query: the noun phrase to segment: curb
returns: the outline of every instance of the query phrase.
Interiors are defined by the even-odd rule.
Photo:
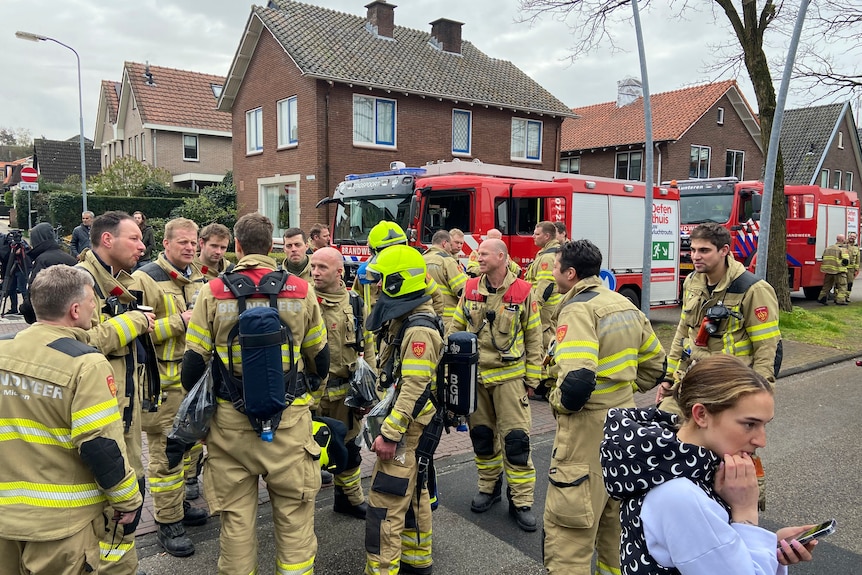
[[[780,370],[777,379],[779,379],[806,372],[837,363],[860,357],[860,352],[848,352],[843,354],[817,361],[790,368],[786,370]]]

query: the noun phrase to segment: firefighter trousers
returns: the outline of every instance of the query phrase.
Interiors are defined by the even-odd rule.
[[[567,415],[557,414],[557,429],[554,441],[543,520],[544,526],[543,554],[545,566],[550,574],[592,575],[591,566],[594,551],[598,551],[595,573],[599,575],[620,575],[620,506],[618,501],[609,498],[604,486],[599,450],[603,437],[603,429],[607,409],[581,411]]]
[[[408,427],[394,459],[385,461],[377,460],[374,467],[368,501],[365,542],[366,554],[365,575],[389,575],[399,573],[402,563],[419,568],[432,566],[432,521],[427,479],[423,483],[417,502],[417,489],[418,471],[416,451],[424,426],[413,422]]]
[[[204,494],[213,514],[220,512],[218,575],[252,574],[258,571],[258,546],[256,528],[258,509],[258,480],[263,477],[270,497],[276,549],[276,572],[297,575],[312,573],[317,549],[317,540],[314,530],[314,503],[321,484],[319,462],[320,448],[312,437],[311,416],[307,406],[290,407],[283,412],[281,424],[276,431],[272,442],[265,442],[252,430],[246,416],[235,410],[231,404],[220,402],[213,417],[207,440],[207,455],[203,477]]]
[[[351,505],[358,505],[366,501],[361,486],[361,458],[360,447],[354,443],[358,436],[360,429],[362,417],[357,415],[357,411],[344,404],[344,397],[332,399],[322,398],[317,409],[317,414],[339,420],[346,426],[347,430],[345,441],[348,453],[348,462],[344,470],[333,478],[335,486],[341,489],[348,498]]]
[[[174,523],[182,520],[184,515],[183,507],[184,495],[184,473],[182,460],[171,468],[166,453],[166,441],[184,394],[182,387],[177,384],[172,386],[163,388],[161,402],[157,412],[143,414],[143,429],[147,434],[149,454],[148,477],[153,503],[153,514],[156,522],[166,524]]]
[[[25,573],[29,575],[80,575],[94,572],[99,567],[99,537],[104,521],[100,513],[92,523],[85,526],[81,531],[64,539],[48,541],[19,541],[0,538],[0,575],[19,575]]]
[[[99,545],[101,559],[98,572],[103,575],[136,575],[138,570],[138,559],[135,544],[135,533],[124,534],[123,526],[117,524],[112,518],[114,514],[113,509],[109,507],[104,510],[107,522],[100,518],[99,531],[102,535]],[[134,469],[140,485],[144,485],[140,481],[144,476],[142,460],[141,397],[139,387],[132,410],[133,415],[129,429],[124,432],[124,441],[130,466]],[[128,398],[119,393],[117,397],[120,414],[125,414],[130,402]]]
[[[820,292],[818,299],[825,300],[832,289],[835,288],[835,299],[836,303],[841,302],[849,302],[849,294],[847,288],[847,276],[846,272],[841,272],[836,274],[824,274],[824,284]]]
[[[469,416],[470,435],[474,451],[474,457],[478,470],[478,487],[480,492],[492,493],[504,470],[511,499],[517,507],[532,507],[536,475],[530,453],[531,410],[523,379],[518,378],[490,386],[481,384],[477,386],[477,410]]]
[[[203,445],[199,440],[184,454],[183,463],[184,478],[186,482],[197,479],[197,477],[201,474],[204,460],[204,450]]]

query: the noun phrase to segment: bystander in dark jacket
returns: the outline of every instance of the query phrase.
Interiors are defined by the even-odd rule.
[[[27,283],[28,289],[20,310],[26,321],[31,324],[35,322],[36,318],[29,300],[29,287],[38,273],[45,268],[55,265],[66,265],[73,266],[77,264],[77,259],[64,251],[54,238],[54,231],[49,223],[43,222],[33,227],[30,233],[30,239],[32,247],[29,253],[32,263]]]

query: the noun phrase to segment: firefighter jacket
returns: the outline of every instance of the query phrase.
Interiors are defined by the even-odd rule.
[[[155,260],[134,272],[133,276],[143,294],[143,303],[153,308],[156,318],[153,331],[150,336],[154,344],[159,368],[161,388],[180,386],[181,363],[185,348],[186,325],[182,317],[182,313],[193,308],[200,290],[205,283],[203,275],[193,266],[189,266],[186,271],[176,268],[162,252]]]
[[[860,248],[856,245],[846,242],[843,246],[848,255],[848,263],[846,267],[847,272],[853,275],[860,269]]]
[[[467,279],[466,275],[461,272],[458,262],[452,255],[436,246],[431,246],[424,255],[428,275],[432,277],[439,288],[443,304],[443,311],[442,316],[447,323],[451,320]]]
[[[192,264],[192,266],[203,276],[205,281],[209,281],[216,278],[223,273],[229,273],[233,270],[234,264],[225,258],[222,258],[217,267],[210,267],[206,265],[200,260],[199,256],[196,256]]]
[[[403,322],[408,316],[417,313],[434,313],[430,302],[424,302],[406,314],[389,322],[383,335],[378,362],[382,369],[394,356],[393,380],[397,388],[397,395],[392,409],[381,426],[381,434],[387,439],[393,442],[399,442],[413,421],[425,426],[430,422],[436,411],[430,398],[431,394],[436,393],[436,370],[442,354],[442,339],[438,331],[429,327],[419,326],[408,327],[404,334],[400,346],[391,345],[399,333]]]
[[[316,295],[326,329],[330,353],[330,367],[325,389],[321,389],[321,395],[330,401],[343,400],[349,389],[349,381],[356,368],[356,363],[361,350],[364,354],[365,361],[375,367],[375,356],[373,335],[364,327],[364,304],[360,296],[353,292],[349,292],[343,284],[336,293],[328,293],[317,290]],[[354,300],[361,312],[358,319],[354,314]]]
[[[647,317],[625,297],[603,286],[600,278],[594,276],[579,280],[563,298],[558,310],[555,347],[553,361],[559,371],[556,387],[550,392],[549,401],[557,413],[569,414],[580,409],[599,410],[629,404],[633,399],[633,391],[646,391],[655,387],[665,374],[665,353]]]
[[[742,293],[733,293],[732,283],[746,272],[744,266],[728,255],[726,260],[728,268],[726,274],[710,293],[706,274],[693,272],[686,278],[683,288],[683,304],[679,323],[668,356],[667,379],[679,381],[690,363],[683,359],[684,352],[690,354],[690,360],[695,361],[720,352],[736,356],[771,382],[775,381],[776,356],[780,340],[778,301],[772,286],[763,280],[758,280]],[[741,319],[731,315],[720,321],[716,334],[709,338],[705,347],[694,345],[706,312],[712,306],[724,306],[731,312],[740,315]]]
[[[236,338],[230,351],[228,339],[231,329],[237,324],[239,315],[237,301],[223,281],[219,278],[204,285],[199,294],[186,333],[186,350],[200,355],[205,363],[216,353],[224,365],[228,366],[228,353],[232,353],[235,376],[242,377],[241,349]],[[327,335],[320,309],[313,291],[307,283],[295,276],[289,275],[287,283],[277,299],[279,315],[291,332],[293,343],[293,350],[286,342],[282,347],[284,372],[290,370],[291,351],[300,373],[310,373],[324,378],[327,374],[316,374],[315,357],[327,346]],[[262,277],[278,268],[278,264],[268,256],[252,254],[244,257],[239,261],[233,271],[248,276],[257,285]],[[290,427],[296,422],[312,400],[310,392],[306,391],[298,396],[284,413],[279,427]],[[230,416],[233,425],[239,425],[241,429],[251,429],[251,425],[244,415],[238,413],[239,417]],[[234,409],[224,390],[215,390],[219,401]],[[248,307],[258,304],[268,305],[268,299],[252,297],[247,300]]]
[[[532,285],[532,296],[539,306],[542,325],[547,329],[553,327],[552,316],[563,295],[558,293],[553,273],[556,256],[560,249],[560,243],[553,238],[539,251],[535,259],[526,270],[525,280]]]
[[[833,274],[846,273],[850,260],[850,255],[845,245],[836,243],[829,246],[824,250],[820,267],[820,271],[825,274]]]
[[[470,331],[477,334],[479,349],[479,373],[482,383],[488,387],[513,379],[526,378],[526,385],[534,388],[539,385],[543,357],[542,334],[543,329],[540,320],[538,305],[532,298],[530,284],[508,272],[501,286],[495,290],[490,289],[485,275],[468,280],[449,329],[450,333],[456,331]]]
[[[135,339],[148,331],[149,321],[143,313],[136,311],[128,311],[112,317],[105,307],[106,300],[113,297],[124,306],[131,304],[136,298],[128,291],[136,288],[134,280],[126,271],[121,270],[115,274],[101,261],[91,249],[85,249],[82,253],[82,260],[77,266],[86,270],[94,277],[96,294],[98,299],[91,329],[87,331],[89,342],[105,355],[111,364],[120,391],[118,395],[129,399],[127,411],[122,414],[127,428],[131,425],[133,414],[140,411],[140,382],[141,372],[137,365],[143,361],[138,355]],[[141,468],[140,475],[144,476]]]
[[[37,323],[17,334],[14,339],[0,342],[0,427],[0,458],[4,463],[0,468],[0,537],[7,540],[50,541],[68,537],[79,532],[100,515],[107,501],[116,511],[134,511],[143,503],[136,476],[126,457],[121,419],[116,398],[117,388],[110,365],[98,350],[86,344],[87,334],[82,329]]]
[[[311,275],[311,266],[310,257],[306,254],[304,263],[301,269],[295,271],[286,257],[281,266],[281,268],[302,279],[311,285],[313,285],[313,281]]]

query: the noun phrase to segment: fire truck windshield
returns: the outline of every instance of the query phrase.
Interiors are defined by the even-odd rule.
[[[681,224],[699,224],[708,222],[727,223],[730,219],[734,196],[730,194],[698,194],[694,195],[681,195],[680,202]]]
[[[379,222],[384,220],[393,221],[406,230],[409,226],[409,212],[411,196],[397,195],[387,195],[374,197],[352,198],[343,197],[337,209],[333,234],[333,241],[337,244],[365,244],[370,229]]]

